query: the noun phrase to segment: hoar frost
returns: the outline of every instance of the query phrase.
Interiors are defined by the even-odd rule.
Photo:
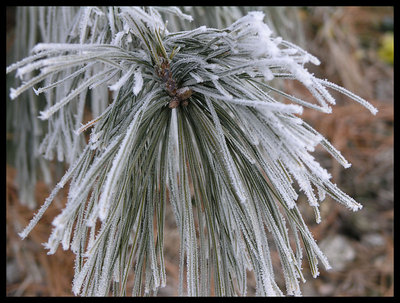
[[[8,67],[7,74],[16,70],[16,76],[25,81],[9,91],[12,100],[31,88],[46,99],[47,104],[38,117],[50,125],[39,149],[49,158],[55,150],[59,161],[67,161],[71,166],[21,235],[24,239],[36,224],[61,188],[71,181],[66,206],[53,221],[53,231],[45,245],[51,255],[59,245],[76,253],[75,276],[73,282],[73,292],[78,295],[125,295],[129,273],[134,270],[133,295],[154,294],[166,284],[163,244],[165,208],[171,206],[180,236],[180,252],[179,295],[210,295],[213,287],[215,295],[246,295],[247,268],[254,270],[257,295],[280,296],[284,292],[277,285],[270,252],[271,240],[278,251],[286,288],[286,295],[300,295],[300,281],[305,281],[301,270],[303,256],[307,256],[312,276],[318,276],[318,261],[329,269],[329,262],[317,245],[305,223],[297,206],[296,182],[315,212],[317,223],[321,218],[318,207],[327,195],[354,211],[362,207],[330,181],[331,176],[310,154],[319,144],[346,168],[351,165],[325,138],[299,117],[305,106],[329,114],[335,101],[327,89],[334,89],[359,103],[376,115],[377,109],[360,97],[326,80],[318,79],[305,68],[306,63],[319,64],[319,60],[294,44],[274,35],[272,31],[264,22],[264,12],[251,12],[224,29],[202,27],[192,30],[169,32],[164,21],[165,14],[174,14],[173,23],[192,19],[177,8],[162,7],[156,8],[123,7],[53,8],[38,7],[41,36],[47,38],[33,48],[32,55]],[[274,81],[281,78],[289,81],[298,80],[312,95],[317,103],[293,96],[274,86]],[[90,96],[95,115],[89,122],[83,121],[85,105]],[[62,20],[65,24],[56,31],[44,24]],[[182,106],[168,106],[173,98],[184,96]],[[89,142],[84,141],[84,132],[92,127]],[[114,92],[112,100],[107,97],[109,90]]]

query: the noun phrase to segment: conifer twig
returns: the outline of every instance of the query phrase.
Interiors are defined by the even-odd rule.
[[[72,290],[77,295],[125,295],[130,269],[134,272],[133,295],[156,294],[158,289],[166,285],[165,261],[163,252],[165,207],[172,208],[180,235],[180,279],[179,294],[193,296],[210,295],[213,288],[215,295],[246,295],[246,269],[252,269],[256,278],[257,296],[280,296],[284,294],[277,284],[270,254],[272,242],[279,254],[287,295],[300,295],[300,281],[305,281],[301,270],[304,249],[313,277],[319,276],[318,261],[328,269],[330,265],[305,224],[296,202],[298,198],[297,185],[315,211],[317,223],[321,220],[318,208],[326,194],[353,211],[359,210],[362,206],[330,181],[331,176],[311,155],[318,143],[345,167],[351,166],[325,138],[300,118],[304,105],[328,114],[335,101],[327,89],[334,89],[355,100],[375,114],[377,110],[365,100],[326,80],[318,79],[305,68],[306,63],[319,64],[319,60],[294,44],[275,36],[264,20],[264,14],[259,11],[251,12],[222,29],[204,27],[169,33],[162,16],[172,13],[183,20],[192,19],[177,8],[152,8],[124,7],[98,8],[90,7],[60,12],[56,9],[41,10],[39,25],[46,40],[33,48],[30,56],[8,67],[7,72],[13,72],[24,81],[9,94],[13,100],[32,87],[38,95],[45,94],[46,106],[39,116],[48,126],[48,132],[39,149],[47,156],[57,151],[58,160],[70,163],[69,169],[29,225],[20,234],[23,239],[27,236],[54,198],[58,190],[70,181],[68,200],[63,210],[53,221],[53,230],[45,246],[52,255],[59,245],[76,253],[75,274]],[[274,80],[299,81],[313,96],[315,100],[303,100],[276,87]],[[97,114],[88,121],[83,121],[87,100]],[[67,26],[54,29],[56,15],[63,16]],[[84,141],[84,132],[91,129],[89,142]],[[108,97],[108,91],[112,92],[112,101]]]

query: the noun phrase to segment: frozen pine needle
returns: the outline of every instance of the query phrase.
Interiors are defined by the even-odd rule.
[[[74,294],[86,296],[127,295],[156,295],[159,288],[166,285],[164,250],[165,209],[171,206],[180,235],[180,295],[198,296],[214,294],[218,296],[247,295],[246,270],[253,269],[258,296],[301,295],[303,255],[307,257],[313,277],[319,276],[318,261],[327,269],[331,267],[303,220],[297,204],[299,193],[304,194],[315,213],[317,223],[322,220],[318,207],[327,195],[354,211],[362,207],[330,181],[331,175],[313,158],[312,153],[319,144],[346,168],[351,164],[320,134],[301,119],[303,108],[308,107],[329,114],[335,101],[328,90],[333,89],[353,99],[375,114],[377,110],[365,100],[331,82],[317,78],[306,69],[306,64],[319,64],[319,60],[294,44],[276,36],[266,23],[262,12],[251,12],[219,29],[204,26],[190,30],[183,26],[193,18],[176,7],[124,7],[54,8],[36,7],[39,19],[36,24],[42,38],[29,56],[8,67],[7,73],[15,72],[20,79],[10,93],[12,99],[22,98],[32,88],[46,103],[39,116],[48,127],[43,129],[46,134],[36,148],[50,160],[56,152],[58,161],[65,161],[71,166],[28,226],[19,234],[25,238],[52,202],[60,188],[70,182],[67,204],[53,222],[53,231],[44,247],[54,254],[60,244],[77,255],[72,289]],[[278,79],[300,82],[314,97],[307,100],[291,95],[275,86]],[[276,268],[270,255],[271,249],[277,249],[285,283],[284,290],[276,282]],[[167,19],[176,27],[181,24],[180,31],[169,31]],[[128,289],[128,279],[133,271],[133,289]],[[95,115],[85,121],[87,108]],[[85,132],[90,129],[90,140],[84,140]],[[226,8],[233,16],[237,10]]]

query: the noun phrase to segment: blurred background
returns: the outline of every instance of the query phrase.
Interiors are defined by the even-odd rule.
[[[367,100],[380,110],[375,117],[366,109],[343,95],[332,93],[338,102],[330,115],[306,109],[301,117],[327,138],[353,166],[345,170],[322,149],[317,149],[313,155],[331,172],[334,183],[364,206],[362,210],[354,213],[328,198],[321,205],[322,222],[316,225],[313,212],[303,195],[298,202],[305,219],[318,243],[330,261],[333,269],[326,271],[320,267],[320,277],[313,279],[305,260],[303,267],[307,283],[302,285],[303,296],[393,296],[393,204],[394,200],[393,189],[393,54],[394,50],[393,21],[393,7],[301,7],[297,8],[267,8],[272,25],[282,37],[297,44],[321,60],[321,66],[307,66],[318,78],[323,78],[342,86]],[[22,241],[16,233],[27,225],[33,214],[32,210],[20,204],[14,180],[17,172],[11,163],[7,163],[6,176],[6,254],[6,296],[71,296],[71,283],[74,269],[74,256],[72,252],[59,249],[56,254],[48,256],[42,245],[50,235],[52,220],[66,202],[64,196],[59,194],[59,200],[51,206],[28,238]],[[179,236],[172,213],[167,211],[165,231],[165,253],[167,277],[167,286],[159,291],[160,296],[176,296],[179,271]],[[8,57],[12,49],[15,37],[15,8],[7,7],[6,49]],[[40,179],[35,188],[35,197],[40,205],[49,194],[49,187]],[[301,95],[307,93],[293,82],[287,82],[285,89],[292,94]],[[250,273],[248,295],[255,295],[254,282]],[[290,15],[292,21],[279,21],[279,14]],[[277,267],[277,277],[284,289],[283,278]],[[272,257],[278,264],[279,256],[273,253]],[[13,136],[7,133],[7,139]]]

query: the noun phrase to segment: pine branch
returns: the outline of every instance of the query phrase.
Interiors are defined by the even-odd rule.
[[[67,205],[53,221],[53,231],[45,246],[52,255],[60,244],[76,253],[76,264],[72,292],[82,295],[125,295],[128,276],[133,267],[135,276],[133,295],[154,294],[167,283],[163,252],[165,209],[170,203],[180,234],[180,295],[209,295],[212,287],[217,295],[246,295],[246,269],[252,269],[256,277],[258,295],[275,296],[284,294],[276,282],[270,254],[270,244],[272,240],[279,254],[288,296],[301,294],[299,281],[304,281],[301,269],[304,248],[313,276],[317,277],[319,260],[329,270],[330,265],[309,231],[296,204],[298,196],[294,185],[296,181],[316,214],[316,221],[320,223],[319,204],[327,194],[355,212],[363,206],[344,193],[330,181],[331,175],[310,155],[319,143],[345,167],[351,166],[336,149],[320,134],[296,115],[302,114],[303,105],[328,114],[335,101],[327,88],[336,90],[359,102],[374,114],[378,111],[365,100],[330,82],[316,78],[303,66],[308,63],[319,64],[319,60],[294,44],[273,35],[261,12],[251,12],[223,29],[202,27],[184,31],[168,32],[161,14],[174,12],[182,20],[191,19],[178,8],[85,8],[70,12],[69,32],[61,34],[65,41],[47,41],[33,47],[33,54],[7,69],[26,81],[10,93],[11,98],[15,98],[31,87],[44,82],[44,86],[34,89],[37,94],[46,93],[47,107],[39,117],[49,123],[49,131],[40,149],[47,154],[57,148],[59,160],[71,163],[70,168],[26,229],[19,234],[26,237],[54,198],[58,190],[70,181]],[[315,98],[315,102],[294,97],[274,86],[274,80],[299,81]],[[91,98],[92,106],[100,101],[92,121],[83,123],[83,112],[88,91],[97,91]],[[86,146],[83,142],[83,132],[91,129],[90,139]],[[107,88],[115,94],[108,105]],[[297,245],[295,251],[290,245],[292,237]],[[186,291],[182,287],[186,269]],[[35,78],[31,73],[37,70],[41,71]]]

